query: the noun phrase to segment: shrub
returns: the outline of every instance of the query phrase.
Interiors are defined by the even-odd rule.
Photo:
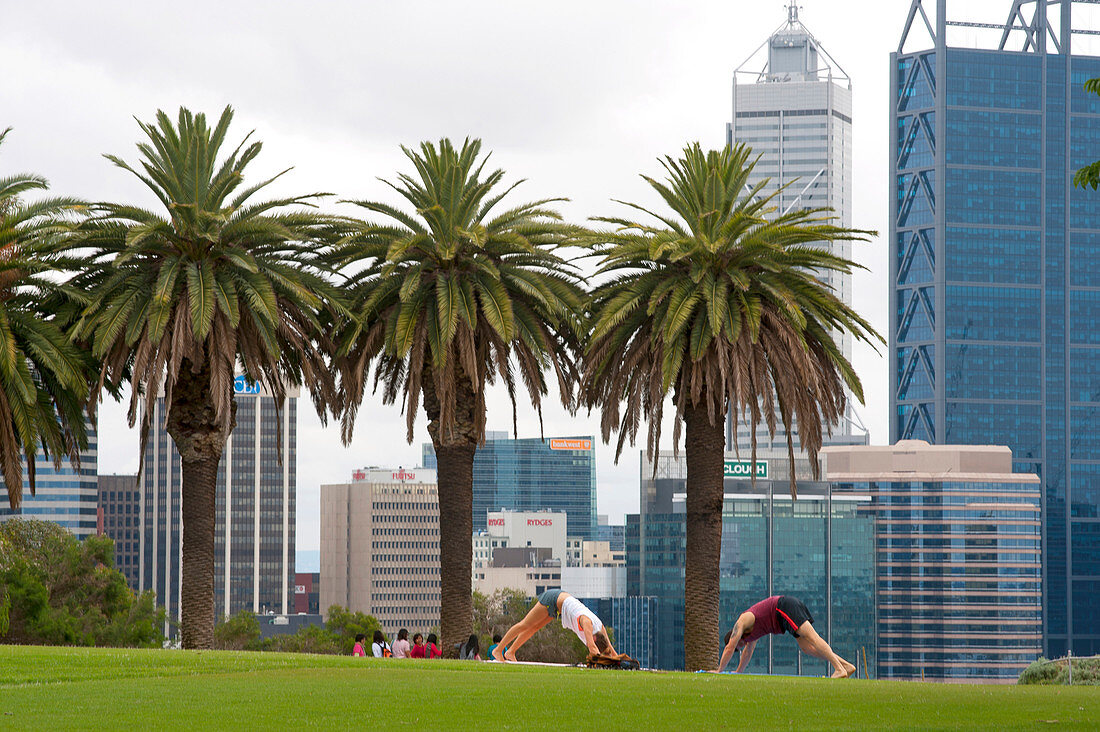
[[[1017,684],[1064,685],[1069,684],[1069,659],[1064,658],[1051,662],[1044,658],[1040,658],[1022,671],[1018,678]],[[1073,685],[1100,685],[1100,656],[1089,658],[1072,658]]]

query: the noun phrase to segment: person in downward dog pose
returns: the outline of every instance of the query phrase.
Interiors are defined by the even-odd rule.
[[[516,661],[515,652],[540,629],[559,616],[563,627],[574,632],[586,646],[591,654],[616,654],[603,623],[595,614],[576,598],[558,588],[543,592],[523,620],[511,627],[491,652],[496,661]]]
[[[725,645],[717,670],[718,674],[724,669],[736,651],[741,650],[741,657],[735,672],[742,672],[751,659],[756,642],[765,635],[789,632],[797,641],[802,651],[832,665],[835,670],[831,678],[847,678],[855,672],[855,666],[837,655],[813,627],[813,618],[804,604],[796,598],[788,596],[772,596],[755,604],[739,616],[733,628],[724,638]]]

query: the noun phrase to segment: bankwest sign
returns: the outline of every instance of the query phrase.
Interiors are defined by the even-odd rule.
[[[750,479],[752,475],[751,461],[745,460],[727,461],[724,462],[724,477],[735,479]],[[757,460],[755,466],[755,477],[758,479],[768,479],[768,462],[765,460]]]
[[[592,441],[589,439],[574,439],[554,438],[550,440],[550,448],[553,450],[583,450],[588,451],[592,449]]]

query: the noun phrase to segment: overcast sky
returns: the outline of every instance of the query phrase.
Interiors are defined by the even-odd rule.
[[[721,147],[731,111],[731,74],[787,17],[782,0],[667,1],[447,2],[276,2],[16,2],[0,2],[0,128],[15,127],[0,153],[0,175],[30,170],[48,176],[56,193],[154,205],[147,192],[100,156],[109,152],[133,160],[140,134],[133,117],[149,120],[159,107],[173,113],[182,105],[216,116],[227,103],[236,109],[232,141],[254,129],[265,150],[249,169],[254,180],[293,164],[277,192],[331,191],[346,199],[390,198],[378,179],[408,168],[398,148],[427,139],[479,137],[511,178],[527,178],[513,200],[568,196],[563,212],[573,220],[618,212],[609,199],[650,200],[639,173],[658,174],[656,156],[677,153],[688,140]],[[886,231],[888,185],[888,55],[897,45],[910,0],[803,0],[801,19],[852,78],[854,98],[855,227]],[[336,429],[322,429],[307,400],[300,405],[298,469],[298,548],[318,548],[318,485],[348,479],[354,466],[415,466],[427,434],[421,414],[415,443],[408,445],[400,412],[368,395],[350,448],[342,446]],[[610,447],[597,446],[599,510],[617,521],[638,507],[638,450],[629,450],[616,467]],[[869,270],[855,276],[854,304],[885,336],[887,327],[887,247],[883,237],[855,248],[855,258]],[[857,347],[854,363],[866,386],[867,405],[859,409],[876,445],[888,441],[887,363],[883,354]],[[135,472],[138,436],[126,426],[123,407],[108,403],[100,412],[99,472]],[[596,417],[568,416],[552,399],[545,415],[545,435],[599,434]],[[951,17],[997,22],[1007,16],[1008,0],[953,0]],[[489,429],[511,429],[511,412],[503,399],[493,399]],[[520,405],[520,437],[539,436],[536,416]]]

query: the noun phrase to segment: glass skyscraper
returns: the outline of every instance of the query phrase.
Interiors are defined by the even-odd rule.
[[[236,424],[226,445],[218,470],[216,503],[214,579],[215,610],[218,615],[231,615],[240,611],[287,613],[294,605],[296,502],[296,459],[297,391],[290,391],[281,412],[277,413],[275,400],[260,386],[238,376],[235,382]],[[155,422],[151,427],[140,478],[140,545],[139,590],[154,589],[158,603],[167,609],[167,623],[179,618],[180,568],[182,557],[181,458],[165,428],[164,397],[157,397]],[[281,443],[282,461],[277,450]]]
[[[813,615],[815,627],[840,655],[863,666],[864,652],[871,667],[875,665],[874,522],[868,496],[833,494],[828,483],[799,480],[797,501],[791,501],[785,453],[766,453],[766,476],[753,483],[745,477],[726,477],[723,513],[723,532],[720,565],[720,625],[723,633],[732,627],[738,615],[754,603],[772,595],[792,595],[804,601]],[[686,460],[661,452],[656,478],[651,464],[642,461],[642,513],[627,517],[627,595],[646,595],[658,598],[659,634],[654,645],[658,667],[676,670],[684,666],[683,629],[686,522],[685,512]],[[825,663],[799,653],[793,638],[762,640],[747,670],[756,673],[823,675]],[[727,466],[741,464],[734,455],[727,454]],[[805,459],[799,461],[799,475],[809,469]],[[720,651],[720,638],[715,638],[715,663]]]
[[[1044,639],[1047,656],[1100,653],[1100,385],[1100,193],[1071,186],[1074,170],[1100,157],[1100,98],[1083,92],[1084,81],[1100,75],[1100,58],[1073,55],[1075,2],[1005,2],[1009,20],[1002,25],[948,20],[946,0],[914,0],[898,49],[890,58],[892,179],[889,242],[891,249],[891,441],[916,438],[939,444],[1001,444],[1012,448],[1018,471],[1039,474],[1042,484]],[[991,33],[986,48],[952,47],[948,31],[970,34]]]
[[[39,452],[35,456],[36,495],[31,496],[25,463],[21,507],[14,511],[10,510],[8,495],[0,476],[0,522],[13,518],[32,519],[55,523],[67,529],[80,539],[96,534],[98,527],[98,447],[96,430],[87,425],[88,448],[80,453],[79,468],[64,458],[59,470]]]
[[[850,493],[871,497],[871,503],[862,507],[875,515],[878,669],[879,677],[920,680],[1011,682],[1041,654],[1042,629],[1041,596],[1040,485],[1036,475],[1012,472],[1012,453],[1003,446],[932,446],[922,441],[902,441],[891,447],[833,447],[824,449],[834,496]]]
[[[545,509],[567,513],[567,535],[594,541],[598,535],[594,446],[595,438],[590,436],[572,437],[509,439],[506,432],[487,432],[485,444],[475,452],[473,471],[473,527],[475,531],[486,529],[487,512],[505,509],[515,511],[532,511]],[[424,468],[437,469],[437,461],[433,446],[424,442],[422,455]]]

